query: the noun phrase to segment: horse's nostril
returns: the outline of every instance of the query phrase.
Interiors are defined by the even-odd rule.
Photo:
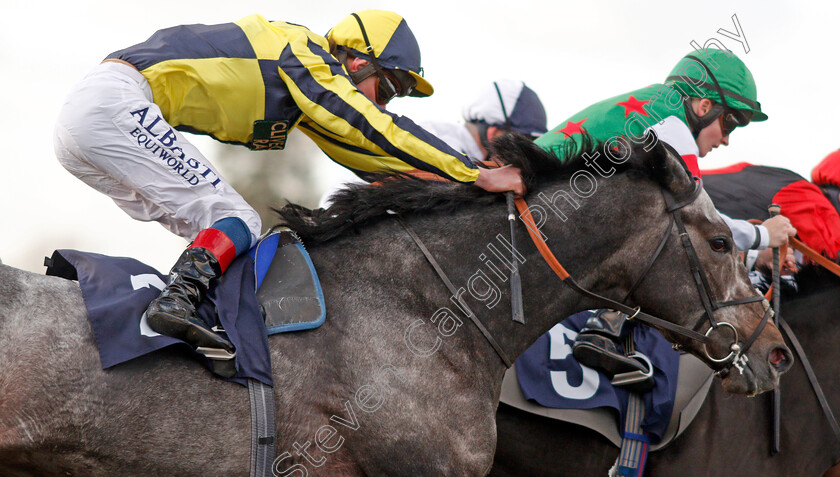
[[[792,358],[789,351],[783,347],[776,347],[770,351],[768,358],[769,363],[774,366],[778,370],[784,372],[789,368],[792,363]]]
[[[777,366],[784,360],[784,354],[781,349],[775,348],[770,353],[769,360],[772,365]]]

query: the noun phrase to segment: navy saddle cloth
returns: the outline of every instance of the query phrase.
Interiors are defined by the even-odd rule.
[[[621,423],[625,422],[628,393],[624,388],[613,386],[605,375],[578,363],[572,354],[571,346],[578,333],[592,313],[588,311],[572,315],[543,335],[516,360],[515,367],[520,386],[526,399],[532,400],[545,407],[564,409],[590,409],[600,407],[612,408],[618,413]],[[650,359],[654,369],[654,388],[643,396],[646,412],[641,428],[650,435],[654,443],[661,439],[668,425],[674,405],[679,367],[679,355],[657,330],[645,326],[634,326],[632,331],[636,349],[644,354]]]
[[[230,380],[246,386],[249,377],[273,386],[267,334],[313,328],[323,323],[326,315],[320,284],[308,254],[292,232],[270,234],[247,254],[238,257],[211,289],[196,312],[209,326],[222,328],[236,348],[235,364],[237,372]],[[57,250],[49,261],[48,274],[79,281],[99,351],[102,368],[106,369],[171,345],[181,344],[210,368],[210,361],[180,340],[158,334],[149,328],[142,316],[149,303],[161,293],[167,277],[151,267],[132,258],[116,257],[73,250]]]

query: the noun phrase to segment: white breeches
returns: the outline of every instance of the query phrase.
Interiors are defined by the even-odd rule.
[[[173,233],[190,240],[201,230],[224,218],[237,217],[244,221],[252,233],[252,245],[261,232],[261,222],[257,213],[219,174],[197,148],[163,119],[160,109],[152,100],[151,88],[145,78],[130,66],[114,62],[106,62],[99,65],[80,82],[69,95],[61,111],[56,125],[54,146],[59,162],[74,175],[95,189],[107,195],[130,216],[140,221],[157,221]]]

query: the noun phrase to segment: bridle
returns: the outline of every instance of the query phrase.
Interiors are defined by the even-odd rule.
[[[666,189],[662,189],[667,212],[670,216],[669,224],[653,255],[622,301],[618,302],[590,291],[580,286],[570,275],[551,252],[540,233],[528,208],[526,201],[521,197],[516,197],[516,206],[532,240],[537,247],[544,259],[561,280],[578,293],[629,316],[628,320],[635,320],[679,334],[702,343],[705,355],[711,362],[722,365],[716,372],[724,377],[734,365],[743,375],[743,366],[747,365],[748,359],[746,353],[763,330],[772,314],[772,309],[768,307],[761,321],[751,336],[742,345],[735,327],[727,322],[714,320],[714,312],[721,308],[763,301],[763,297],[759,295],[722,302],[715,300],[698,255],[691,241],[679,212],[683,208],[693,203],[702,191],[702,181],[695,178],[693,190],[681,197],[677,197]],[[691,273],[704,308],[704,314],[691,329],[658,318],[641,311],[641,307],[631,308],[624,303],[638,286],[643,282],[653,265],[661,254],[670,238],[675,226],[681,243],[687,255]],[[722,328],[727,328],[734,334],[729,354],[722,358],[716,358],[709,353],[707,346],[710,334]],[[697,332],[708,319],[709,327],[705,334]]]
[[[669,223],[654,253],[621,302],[603,296],[581,287],[570,275],[556,258],[542,237],[524,198],[516,197],[514,201],[520,217],[525,223],[529,235],[545,261],[560,279],[578,293],[599,303],[604,307],[619,311],[628,315],[628,320],[634,320],[678,334],[702,343],[705,356],[712,362],[721,366],[715,372],[724,378],[734,365],[742,375],[748,363],[747,352],[764,329],[773,312],[771,307],[767,308],[761,321],[752,334],[743,344],[740,340],[736,329],[731,323],[715,320],[714,311],[726,307],[763,301],[764,297],[759,295],[722,302],[715,300],[705,272],[679,213],[681,209],[693,203],[703,190],[701,179],[694,178],[692,190],[679,197],[662,188],[666,211],[670,216]],[[693,327],[687,328],[643,312],[640,307],[632,308],[624,304],[636,288],[642,283],[669,241],[675,226],[681,243],[687,255],[692,275],[705,312]],[[728,328],[733,335],[729,354],[721,358],[714,357],[708,352],[709,335],[722,328]],[[457,296],[458,292],[432,254],[408,225],[398,217],[400,223],[418,246],[446,286]],[[512,367],[512,361],[498,342],[473,312],[469,309],[467,314],[507,367]],[[522,303],[521,288],[512,287],[511,303]],[[524,317],[518,317],[514,305],[513,320],[524,325]],[[707,319],[709,324],[708,330],[703,335],[696,330],[701,329]],[[482,165],[499,168],[499,164],[484,161]],[[510,208],[508,216],[512,224],[515,219]],[[443,180],[438,175],[426,179]],[[680,345],[674,345],[674,349],[679,349]]]

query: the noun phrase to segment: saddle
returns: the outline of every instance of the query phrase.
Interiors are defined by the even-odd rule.
[[[250,252],[253,259],[256,279],[257,297],[268,335],[315,328],[323,324],[326,317],[324,298],[319,279],[308,253],[297,235],[292,230],[282,230],[270,234],[259,242]]]
[[[544,407],[526,399],[521,390],[514,366],[507,371],[503,381],[500,398],[501,402],[524,411],[545,417],[586,427],[601,434],[617,447],[621,448],[621,424],[612,410],[604,408],[584,409],[560,409]],[[714,377],[713,373],[702,361],[690,354],[682,353],[679,360],[679,370],[676,397],[673,411],[667,428],[660,442],[649,447],[651,452],[665,447],[683,432],[697,415],[705,399]]]
[[[260,313],[264,322],[266,335],[304,330],[319,327],[325,322],[326,312],[323,294],[317,274],[307,251],[297,235],[288,229],[271,232],[259,240],[258,244],[248,252],[254,263],[255,291]],[[233,355],[221,356],[210,355],[199,349],[210,361],[211,369],[218,375],[235,374]],[[245,339],[257,339],[261,337],[252,336]]]
[[[270,475],[275,455],[275,428],[273,382],[267,334],[313,328],[322,325],[326,316],[323,294],[313,265],[303,245],[293,232],[286,230],[266,236],[249,253],[254,265],[246,256],[234,261],[198,309],[199,316],[225,334],[236,344],[236,355],[215,357],[205,354],[204,364],[218,374],[232,377],[226,379],[248,387],[251,412],[251,475]],[[180,342],[176,339],[153,332],[142,321],[143,312],[164,286],[164,276],[149,266],[130,258],[114,257],[72,250],[58,250],[46,260],[47,274],[78,281],[80,286],[99,351],[101,364],[105,369]]]

